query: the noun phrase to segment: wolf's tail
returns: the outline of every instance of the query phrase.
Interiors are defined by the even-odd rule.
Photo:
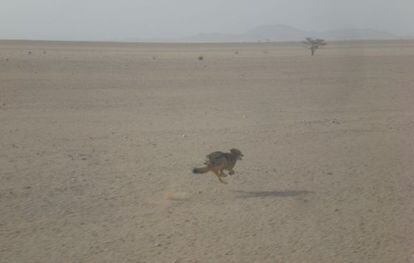
[[[191,171],[196,174],[200,174],[205,173],[209,171],[209,169],[206,165],[205,167],[197,168],[195,168]]]

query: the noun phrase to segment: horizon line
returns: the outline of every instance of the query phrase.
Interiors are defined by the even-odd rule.
[[[150,41],[146,40],[140,41],[130,40],[67,40],[51,39],[47,39],[13,38],[0,38],[0,42],[46,42],[69,43],[101,43],[128,44],[261,44],[284,43],[301,43],[303,40],[271,40],[267,41],[263,40],[253,41]],[[391,39],[368,39],[344,39],[326,40],[332,42],[364,42],[387,41],[393,41],[410,40],[414,41],[414,37],[398,37]]]

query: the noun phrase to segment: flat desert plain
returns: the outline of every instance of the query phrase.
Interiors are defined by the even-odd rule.
[[[348,42],[329,43],[312,57],[306,48],[296,43],[216,44],[136,44],[0,41],[0,262],[319,262],[414,262],[414,41]],[[226,151],[234,147],[243,151],[244,159],[237,163],[234,175],[226,177],[227,185],[221,183],[212,174],[192,175],[192,168],[202,165],[208,153],[219,150]]]

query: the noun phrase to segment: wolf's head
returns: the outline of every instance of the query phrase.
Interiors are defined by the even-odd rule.
[[[233,148],[229,151],[239,160],[242,160],[243,155],[241,151],[235,148]]]

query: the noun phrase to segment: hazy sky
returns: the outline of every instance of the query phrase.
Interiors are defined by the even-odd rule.
[[[223,33],[241,33],[259,25],[268,24],[284,24],[307,30],[323,30],[347,27],[368,28],[382,30],[401,35],[414,35],[414,0],[249,0],[68,0],[0,0],[0,38],[50,39],[65,40],[121,40],[147,38],[162,38],[181,37],[195,34],[216,32]]]

